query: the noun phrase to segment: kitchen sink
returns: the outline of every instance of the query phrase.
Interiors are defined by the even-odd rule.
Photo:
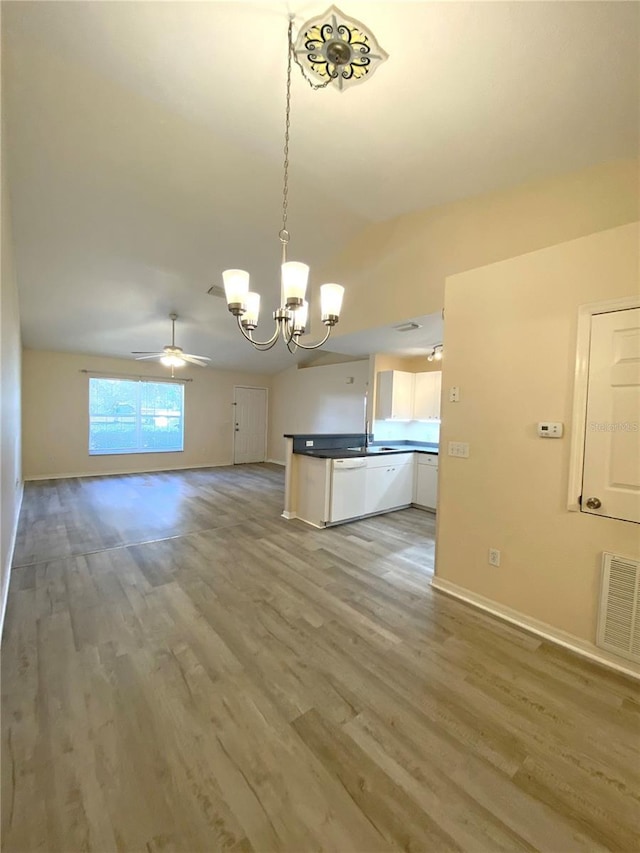
[[[383,447],[372,445],[374,446],[364,447],[363,446],[357,447],[353,447],[347,448],[348,451],[361,452],[396,452],[399,448],[391,447]]]

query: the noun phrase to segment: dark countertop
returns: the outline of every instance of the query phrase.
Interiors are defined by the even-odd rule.
[[[409,444],[402,445],[391,442],[389,444],[371,445],[366,449],[362,448],[333,448],[300,450],[294,451],[294,455],[304,455],[324,459],[356,458],[370,456],[391,456],[396,454],[414,452],[434,455],[438,455],[439,451],[438,445],[425,443],[413,445]],[[394,448],[390,450],[382,450],[383,447]]]

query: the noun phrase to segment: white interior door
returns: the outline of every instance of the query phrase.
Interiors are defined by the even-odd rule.
[[[596,315],[592,318],[582,499],[581,511],[640,523],[640,308],[636,308]]]
[[[263,388],[235,387],[234,392],[234,410],[235,414],[234,429],[234,464],[238,464],[254,462],[264,462],[266,457],[267,390]]]

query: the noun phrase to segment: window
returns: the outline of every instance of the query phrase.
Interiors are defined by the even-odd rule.
[[[91,377],[89,388],[89,455],[183,451],[183,432],[184,386],[178,383],[96,378]]]

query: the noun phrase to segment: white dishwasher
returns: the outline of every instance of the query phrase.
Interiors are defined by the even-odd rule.
[[[367,461],[365,457],[334,459],[332,463],[330,514],[330,522],[336,522],[358,517],[365,513],[365,482]]]

